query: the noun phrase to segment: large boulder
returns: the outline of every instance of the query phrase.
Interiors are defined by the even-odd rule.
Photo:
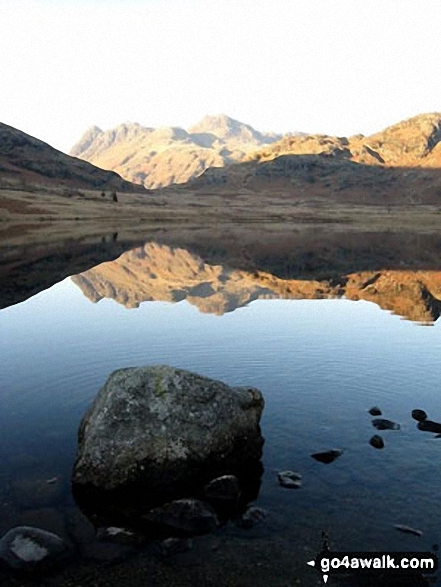
[[[190,372],[166,366],[119,369],[111,374],[83,419],[79,432],[79,445],[73,474],[74,490],[86,488],[89,494],[97,490],[126,497],[134,489],[150,507],[170,500],[195,494],[214,478],[226,474],[245,475],[248,467],[260,462],[263,442],[259,425],[264,403],[261,393],[256,389],[248,387],[233,388],[219,381],[212,380]]]

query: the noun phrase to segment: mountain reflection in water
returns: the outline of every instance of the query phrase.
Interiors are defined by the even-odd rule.
[[[91,301],[96,302],[104,298],[111,298],[128,308],[136,308],[144,301],[157,301],[178,302],[185,299],[202,312],[220,315],[234,310],[258,299],[322,299],[341,298],[370,301],[387,310],[413,321],[429,324],[437,320],[441,312],[441,271],[404,271],[396,270],[362,271],[337,278],[317,280],[282,279],[265,271],[247,271],[229,268],[225,265],[207,263],[200,256],[185,249],[151,242],[126,252],[114,261],[105,263],[72,277],[73,281]]]

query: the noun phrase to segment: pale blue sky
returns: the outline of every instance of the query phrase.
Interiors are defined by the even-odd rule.
[[[369,0],[146,0],[0,0],[0,120],[66,151],[92,123],[107,128],[126,121],[136,121],[147,126],[179,125],[186,128],[207,114],[226,113],[261,130],[319,132],[343,135],[373,132],[402,119],[423,112],[441,110],[441,26],[441,3],[437,0]]]

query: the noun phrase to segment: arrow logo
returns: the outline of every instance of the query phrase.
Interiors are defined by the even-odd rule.
[[[310,560],[312,561],[308,561],[307,564],[312,567],[315,567],[316,563],[315,560]],[[323,580],[325,584],[327,583],[329,575],[325,574],[323,576]]]

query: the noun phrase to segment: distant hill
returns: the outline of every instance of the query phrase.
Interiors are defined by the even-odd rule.
[[[179,127],[149,128],[136,123],[127,123],[105,131],[96,126],[90,127],[71,150],[70,155],[83,159],[105,169],[113,170],[129,181],[143,185],[147,188],[160,188],[175,183],[183,183],[202,174],[208,167],[222,167],[231,163],[245,160],[250,152],[279,140],[282,136],[271,133],[262,133],[243,123],[224,115],[205,116],[199,123],[186,130]]]
[[[252,160],[267,161],[283,155],[320,155],[349,160],[370,165],[398,166],[403,167],[433,165],[434,148],[438,156],[437,161],[441,164],[441,152],[437,146],[441,139],[441,113],[422,114],[398,123],[370,136],[357,135],[349,138],[324,135],[313,135],[287,136],[265,148],[256,150],[248,159]]]
[[[411,203],[424,202],[438,203],[441,199],[441,178],[437,171],[441,166],[441,112],[419,115],[389,127],[368,137],[357,135],[349,138],[324,135],[305,135],[287,136],[249,154],[246,161],[221,169],[209,169],[199,178],[191,182],[190,188],[213,186],[236,188],[244,187],[254,191],[264,190],[270,187],[284,189],[300,195],[304,192],[310,198],[332,197],[341,200],[376,203],[387,203],[388,199]]]
[[[46,186],[51,185],[58,187],[63,186],[87,189],[92,189],[126,191],[140,191],[140,186],[136,186],[122,179],[118,174],[111,171],[106,171],[86,162],[60,152],[49,145],[23,132],[0,122],[0,187]]]

